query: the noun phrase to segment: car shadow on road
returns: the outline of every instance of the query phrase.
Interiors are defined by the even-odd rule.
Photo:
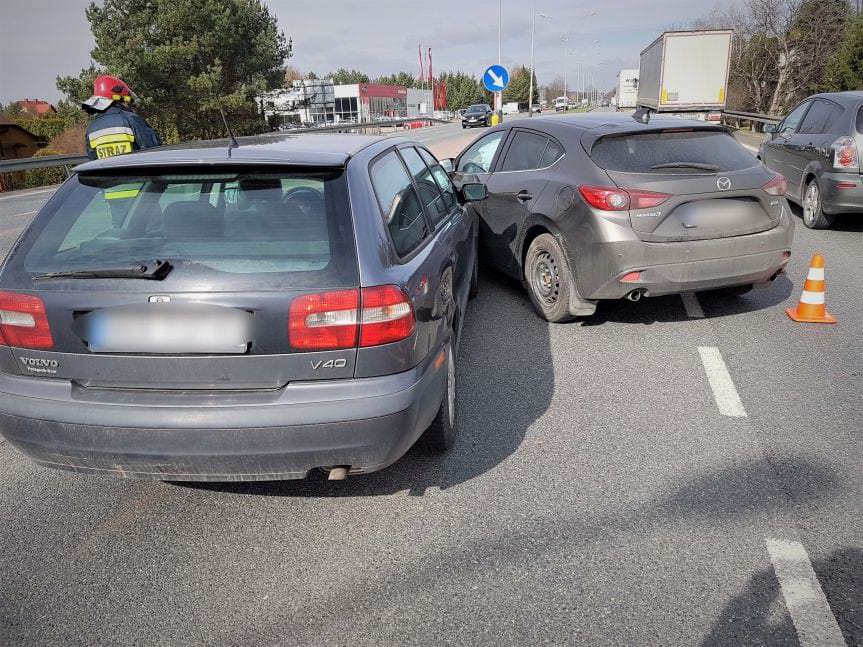
[[[648,325],[659,323],[690,321],[679,295],[669,295],[656,297],[646,297],[634,303],[624,299],[600,301],[595,314],[590,317],[580,319],[577,325],[585,327],[598,326],[608,323],[622,323]],[[785,302],[794,290],[794,284],[783,272],[773,282],[762,288],[756,288],[742,296],[730,296],[715,292],[700,292],[696,295],[708,318],[736,315],[775,307]]]
[[[837,476],[833,469],[826,465],[792,454],[781,454],[765,458],[748,460],[720,470],[711,472],[689,479],[667,495],[655,503],[654,508],[671,517],[703,517],[712,521],[729,518],[743,514],[777,511],[791,504],[797,505],[827,496],[838,488]]]
[[[458,414],[459,436],[455,447],[443,456],[430,456],[415,447],[390,467],[371,474],[352,476],[342,482],[328,481],[322,473],[314,471],[305,480],[238,483],[177,483],[185,487],[257,495],[311,497],[365,496],[384,495],[407,490],[413,495],[422,495],[430,487],[449,488],[487,473],[515,452],[521,444],[528,429],[550,406],[554,388],[554,375],[548,324],[535,315],[526,295],[518,284],[494,272],[484,271],[481,275],[480,295],[470,303],[464,323],[458,358]]]
[[[836,216],[834,222],[830,227],[830,231],[851,232],[863,232],[863,218],[858,214],[841,214]],[[804,227],[802,218],[803,210],[800,206],[788,201],[792,215],[797,219],[795,225]]]
[[[762,288],[755,288],[744,295],[736,296],[724,295],[718,292],[706,292],[698,293],[698,298],[707,317],[714,318],[738,315],[776,307],[786,302],[793,294],[795,289],[799,290],[802,286],[795,286],[794,282],[783,271],[773,282]],[[777,312],[782,313],[781,309],[777,307]]]
[[[686,536],[710,538],[745,521],[748,529],[775,515],[783,515],[797,505],[831,498],[836,487],[836,476],[827,465],[793,454],[770,458],[754,458],[685,478],[654,498],[647,498],[625,508],[614,505],[590,515],[579,505],[545,511],[539,505],[526,524],[488,523],[480,536],[468,532],[454,544],[446,541],[389,565],[388,577],[347,577],[330,598],[318,602],[326,608],[340,608],[339,621],[348,626],[362,626],[369,614],[381,614],[398,607],[400,600],[415,600],[429,594],[429,587],[442,587],[444,583],[476,583],[501,570],[502,563],[518,575],[524,590],[514,589],[511,594],[529,596],[532,604],[544,604],[548,611],[542,622],[580,622],[584,617],[555,615],[565,594],[548,582],[561,578],[569,584],[568,594],[575,595],[592,581],[590,556],[607,552],[617,553],[624,563],[632,559],[632,546],[646,538],[677,537],[685,553],[669,557],[682,563],[711,550],[711,542],[693,542],[691,554],[686,547]],[[705,640],[704,645],[797,645],[793,628],[783,616],[778,586],[764,551],[767,568],[753,576],[743,593],[731,596]],[[845,564],[848,571],[830,581],[820,578],[832,605],[838,609],[831,594],[835,590],[840,604],[853,605],[859,597],[861,583],[859,551],[846,551],[830,558]],[[777,484],[774,466],[777,461],[810,478],[790,489]],[[326,635],[333,620],[309,614],[301,629],[307,635]],[[662,564],[644,565],[644,581],[625,582],[634,591],[650,584]],[[338,484],[343,494],[362,495],[362,478]],[[266,628],[256,627],[262,636],[276,635],[284,629],[284,618],[278,617]],[[284,495],[324,494],[324,489],[298,484]],[[726,550],[737,542],[733,534],[728,540],[720,539],[718,551]],[[680,614],[705,613],[696,600]],[[485,618],[488,612],[482,599],[476,601],[477,618]],[[702,585],[711,588],[717,585],[709,577]],[[409,461],[404,462],[406,473],[414,469]],[[686,528],[681,539],[675,527]],[[343,607],[344,599],[350,599],[353,604]],[[521,621],[516,611],[510,620]],[[858,565],[847,565],[856,557]]]
[[[799,645],[798,638],[791,618],[784,604],[781,590],[773,569],[768,567],[752,576],[745,590],[730,601],[715,624],[710,633],[702,643],[702,647],[718,647],[728,645]],[[832,552],[828,558],[813,561],[813,568],[839,626],[848,645],[863,645],[863,607],[860,603],[863,598],[863,550],[854,546]]]

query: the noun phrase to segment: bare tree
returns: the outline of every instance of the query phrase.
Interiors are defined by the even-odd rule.
[[[546,97],[549,102],[553,102],[558,97],[563,96],[564,92],[564,82],[562,77],[556,77],[545,86]]]
[[[724,11],[715,10],[709,15],[693,23],[694,28],[733,28],[734,32],[728,99],[730,107],[780,115],[820,84],[826,62],[838,47],[842,37],[844,22],[852,11],[848,0],[745,0],[740,7]]]
[[[284,69],[283,84],[284,87],[291,87],[293,80],[300,80],[304,78],[303,73],[296,67],[292,65],[286,65]]]

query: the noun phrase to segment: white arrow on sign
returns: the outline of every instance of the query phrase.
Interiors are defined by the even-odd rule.
[[[497,87],[504,88],[504,82],[503,77],[497,75],[493,70],[489,69],[488,72],[489,75],[492,80],[492,85]]]

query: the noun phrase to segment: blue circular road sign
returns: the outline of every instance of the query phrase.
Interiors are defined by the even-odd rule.
[[[509,85],[509,73],[502,65],[490,65],[485,71],[483,75],[483,83],[485,88],[491,92],[496,92],[504,90]]]

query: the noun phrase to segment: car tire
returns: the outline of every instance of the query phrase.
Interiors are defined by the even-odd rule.
[[[801,204],[803,211],[803,222],[806,227],[812,229],[824,229],[833,225],[833,217],[823,212],[822,205],[821,192],[817,180],[813,178],[807,184],[802,197]]]
[[[525,285],[533,305],[539,316],[550,322],[557,323],[569,321],[574,318],[570,311],[569,304],[573,278],[567,258],[558,240],[551,234],[545,233],[538,236],[531,242],[525,258],[524,267],[524,277]]]
[[[479,295],[479,268],[478,249],[475,253],[469,287],[469,292],[468,296],[471,301]]]
[[[455,443],[457,434],[456,405],[457,386],[456,377],[456,361],[453,344],[449,342],[445,349],[446,380],[443,397],[437,413],[432,423],[425,431],[418,441],[418,445],[425,453],[440,454],[447,452]]]

